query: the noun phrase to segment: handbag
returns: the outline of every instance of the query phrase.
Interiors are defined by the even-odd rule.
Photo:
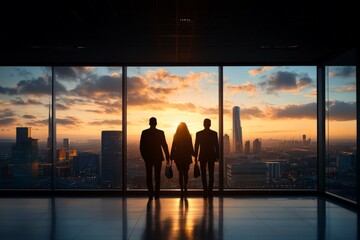
[[[196,160],[194,167],[194,178],[196,178],[200,176],[200,168],[197,161]]]
[[[165,172],[165,176],[170,179],[171,178],[173,177],[173,172],[171,163],[170,163],[166,165]]]

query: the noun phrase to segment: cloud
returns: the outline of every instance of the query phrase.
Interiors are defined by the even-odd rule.
[[[101,114],[105,112],[103,110],[89,109],[88,109],[84,111],[88,112],[95,113]]]
[[[71,97],[61,96],[63,97],[58,97],[56,98],[57,104],[63,104],[64,106],[65,107],[69,109],[72,105],[88,105],[93,103],[94,102],[89,99],[80,97],[76,97],[72,96]]]
[[[85,97],[91,99],[108,99],[117,98],[121,96],[122,82],[122,78],[117,75],[109,76],[111,75],[105,75],[98,77],[94,75],[92,78],[88,78],[75,87],[70,93],[77,96]]]
[[[5,126],[14,124],[18,121],[16,120],[18,119],[14,118],[15,114],[11,109],[7,108],[5,109],[1,109],[0,112],[0,126]]]
[[[17,83],[17,89],[19,94],[24,94],[43,95],[50,95],[51,93],[51,84],[49,83],[51,80],[47,78],[42,77],[38,77],[40,78],[29,80],[21,80],[21,81]]]
[[[56,105],[56,110],[67,110],[70,108],[64,105],[65,104],[58,103]]]
[[[15,119],[16,114],[10,108],[6,108],[4,109],[0,109],[0,125],[3,126],[15,124],[17,121],[16,117]]]
[[[241,108],[240,112],[241,116],[241,119],[249,119],[258,118],[262,118],[266,117],[265,113],[260,109],[259,108],[254,106],[255,107],[245,108]]]
[[[56,125],[66,126],[67,127],[71,126],[80,127],[83,122],[79,119],[75,117],[68,116],[65,118],[56,118]],[[34,121],[30,121],[26,123],[27,125],[36,126],[48,126],[49,122],[49,121],[46,117],[46,119]]]
[[[0,86],[0,94],[9,95],[14,95],[18,94],[18,93],[17,89],[13,88],[4,87]]]
[[[312,85],[313,80],[306,74],[305,75],[298,79],[297,84],[298,87],[300,88],[304,88]]]
[[[317,96],[317,90],[315,89],[305,95],[308,97],[311,98],[316,98]]]
[[[58,81],[53,82],[55,83],[55,86],[54,87],[56,95],[67,94],[68,92],[64,85],[63,85]]]
[[[339,67],[330,67],[330,69],[329,76],[332,77],[345,77],[343,78],[355,77],[356,73],[356,66],[341,66],[343,67],[337,66]]]
[[[283,71],[279,71],[275,73],[268,76],[267,76],[265,81],[259,83],[263,90],[264,88],[268,94],[276,93],[276,91],[299,91],[299,89],[303,89],[303,88],[311,86],[313,81],[307,74],[301,74],[301,75],[296,73]],[[296,78],[299,77],[298,79]]]
[[[14,68],[14,69],[18,76],[28,78],[32,76],[32,73],[24,68],[16,68],[18,67]]]
[[[55,73],[59,80],[66,81],[78,81],[82,74],[86,74],[85,75],[92,72],[97,68],[95,67],[89,67],[83,66],[85,67],[55,67]]]
[[[11,117],[15,116],[15,114],[10,108],[6,108],[4,109],[0,109],[0,119]]]
[[[204,79],[211,78],[213,75],[209,73],[202,72],[198,73],[190,72],[184,76],[180,76],[176,74],[170,74],[170,72],[165,69],[160,69],[156,70],[148,70],[145,75],[141,75],[128,77],[127,85],[128,93],[128,105],[133,106],[145,106],[154,109],[177,108],[175,109],[183,110],[183,106],[186,106],[192,109],[192,104],[171,103],[168,101],[168,97],[180,94],[184,92],[196,92],[200,91],[199,82]]]
[[[37,95],[35,96],[44,95],[51,95],[51,78],[47,76],[43,77],[41,77],[19,81],[16,85],[16,86],[12,88],[0,86],[0,94],[11,95]],[[63,85],[56,81],[55,84],[56,94],[67,93],[66,89]]]
[[[68,126],[76,126],[76,127],[80,126],[83,122],[79,119],[75,117],[68,116],[65,118],[58,118],[56,119],[56,123],[57,125]]]
[[[120,66],[112,66],[108,67],[108,70],[111,71],[121,72],[122,71],[122,67]]]
[[[97,121],[89,122],[90,125],[121,125],[122,123],[122,121],[118,119],[113,119],[115,120],[105,120]]]
[[[16,119],[14,118],[1,118],[0,121],[0,126],[4,126],[11,125],[15,123],[16,123]]]
[[[347,85],[337,88],[333,88],[329,91],[337,93],[350,92],[355,92],[356,90],[356,83],[354,82],[349,85]]]
[[[160,97],[150,91],[152,90],[147,88],[148,84],[148,80],[146,78],[139,76],[135,76],[137,77],[128,77],[127,85],[128,93],[128,105],[131,106],[153,105],[160,105],[164,102],[160,99]]]
[[[31,126],[48,126],[48,119],[43,119],[45,120],[30,120],[25,123],[26,125]]]
[[[73,81],[76,80],[77,76],[77,74],[75,70],[75,68],[71,67],[55,67],[55,73],[57,78],[59,78],[59,80],[69,81]]]
[[[301,104],[292,104],[286,105],[282,107],[270,107],[268,110],[269,114],[271,118],[280,119],[299,119],[303,118],[308,119],[316,119],[317,117],[317,106],[316,102],[311,102],[313,103]]]
[[[251,76],[255,76],[265,71],[267,71],[272,69],[275,67],[268,66],[265,66],[261,67],[254,69],[248,71],[248,74]]]
[[[98,100],[100,101],[95,101],[94,104],[98,106],[101,109],[95,109],[93,105],[92,108],[93,109],[87,109],[84,111],[89,112],[101,114],[116,114],[121,113],[122,109],[122,103],[121,101],[117,101],[105,100],[106,101]]]
[[[190,86],[192,90],[199,90],[198,87],[198,83],[203,79],[211,78],[213,74],[204,72],[196,73],[195,73],[191,71],[186,75],[184,76],[180,76],[176,74],[170,74],[168,70],[164,69],[159,69],[157,70],[148,70],[144,76],[151,85],[157,87],[162,86],[160,87],[170,88],[177,87],[175,88],[179,91],[183,89],[188,89]]]
[[[335,101],[331,101],[328,103],[329,109],[329,115],[330,120],[337,121],[347,121],[356,120],[356,102],[351,102]]]
[[[169,95],[178,91],[179,90],[175,87],[149,87],[149,90],[153,93],[159,95],[159,94],[162,95]]]
[[[121,108],[114,108],[109,107],[105,108],[105,109],[104,113],[109,114],[114,114],[121,113]]]
[[[297,74],[289,72],[279,71],[267,77],[265,81],[259,83],[259,85],[267,91],[267,93],[272,93],[276,90],[292,90],[296,89],[297,85],[296,84],[296,75]]]
[[[211,115],[215,115],[217,117],[219,113],[219,109],[217,108],[203,108],[202,106],[200,113],[203,115],[207,116]]]
[[[43,103],[35,99],[27,99],[25,102],[21,97],[17,97],[14,99],[10,100],[10,102],[14,105],[42,105]]]
[[[148,70],[145,75],[144,77],[150,81],[159,82],[157,83],[170,82],[181,82],[186,78],[177,75],[175,74],[170,74],[168,70],[164,69],[159,69],[157,70]]]
[[[255,84],[248,82],[243,83],[245,84],[239,85],[226,85],[226,88],[227,92],[234,93],[247,93],[248,96],[255,96],[256,94],[256,88]]]
[[[26,119],[33,119],[37,118],[33,115],[29,115],[28,114],[21,116]]]

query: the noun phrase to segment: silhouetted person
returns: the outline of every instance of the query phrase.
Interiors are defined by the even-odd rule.
[[[211,119],[205,119],[203,123],[204,130],[200,131],[196,133],[195,148],[195,160],[196,164],[198,159],[200,162],[201,175],[204,193],[204,197],[208,196],[212,197],[213,192],[214,178],[214,164],[219,158],[219,145],[218,141],[217,132],[210,130],[211,123]],[[207,175],[206,171],[208,167],[209,179],[209,184],[207,184]]]
[[[174,136],[171,150],[170,159],[174,161],[179,172],[179,183],[181,190],[181,197],[187,196],[187,191],[188,175],[189,167],[192,162],[192,156],[194,156],[194,151],[191,136],[187,127],[186,123],[182,122],[178,125],[176,132]]]
[[[164,132],[161,130],[156,129],[157,122],[156,118],[152,117],[149,120],[150,128],[142,131],[140,142],[140,149],[141,155],[145,162],[146,168],[146,181],[149,194],[149,200],[153,200],[152,199],[155,194],[155,199],[159,199],[160,187],[160,177],[162,162],[164,159],[163,150],[167,161],[169,161],[169,156],[168,145],[167,145]],[[152,179],[152,173],[154,168],[155,176],[155,192],[154,189]]]

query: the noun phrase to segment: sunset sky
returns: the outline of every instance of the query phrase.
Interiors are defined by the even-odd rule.
[[[300,139],[303,133],[316,141],[316,67],[298,67],[294,66],[276,67],[254,66],[250,67],[224,67],[224,133],[232,134],[232,106],[240,106],[244,141],[256,138],[291,139]],[[142,130],[148,127],[148,119],[153,116],[158,119],[158,128],[164,130],[169,144],[179,122],[185,121],[192,135],[203,128],[202,123],[204,118],[211,118],[213,130],[219,131],[218,106],[218,67],[128,67],[127,92],[128,141],[138,141]],[[121,67],[55,67],[57,109],[56,113],[58,139],[67,138],[74,139],[100,139],[102,130],[122,130],[122,96]],[[48,124],[48,105],[51,100],[51,86],[48,82],[51,78],[51,68],[41,67],[0,67],[0,139],[14,139],[16,126],[32,127],[32,137],[46,142]],[[356,133],[355,72],[355,67],[330,67],[328,71],[329,90],[328,95],[330,126],[334,129],[331,133],[332,138],[354,138]]]

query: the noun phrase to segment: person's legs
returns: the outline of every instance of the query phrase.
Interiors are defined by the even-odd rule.
[[[185,197],[187,194],[187,190],[188,176],[188,170],[184,170],[183,174],[184,180],[184,184],[183,182],[184,186],[183,184],[184,188],[184,193]]]
[[[209,186],[208,190],[209,192],[209,196],[212,196],[213,192],[214,180],[214,161],[210,161],[208,162],[209,178]]]
[[[182,169],[179,169],[179,184],[181,192],[181,196],[183,193],[184,183],[183,178],[184,180],[183,176],[183,172],[184,173]]]
[[[155,198],[157,199],[159,197],[160,189],[161,178],[160,178],[162,163],[163,162],[159,161],[154,163],[155,175]]]
[[[152,180],[152,174],[153,164],[148,161],[145,162],[146,168],[146,182],[149,195],[149,199],[152,199],[154,192],[154,190]]]
[[[207,183],[206,170],[206,166],[207,162],[204,160],[200,161],[200,163],[201,175],[203,187],[204,193],[204,197],[208,196],[207,195]]]

